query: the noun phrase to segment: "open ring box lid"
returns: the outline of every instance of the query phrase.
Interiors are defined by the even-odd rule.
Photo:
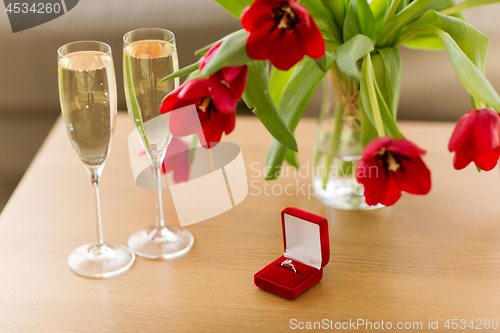
[[[284,248],[284,255],[265,267],[254,276],[255,285],[265,290],[288,299],[293,299],[320,281],[323,275],[323,267],[328,264],[330,256],[330,251],[328,229],[328,222],[326,218],[296,208],[288,207],[281,212],[282,225]],[[291,259],[294,266],[281,265],[285,259]]]

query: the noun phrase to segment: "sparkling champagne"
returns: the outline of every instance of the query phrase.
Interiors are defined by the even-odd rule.
[[[62,112],[71,143],[81,161],[87,166],[92,168],[102,165],[106,160],[110,149],[112,136],[115,127],[117,106],[116,93],[116,83],[112,57],[106,53],[95,51],[80,51],[78,52],[70,53],[60,58],[58,65],[59,91]]]
[[[160,110],[161,100],[178,86],[178,79],[169,80],[160,82],[166,76],[178,70],[178,60],[174,34],[170,31],[158,28],[144,28],[131,31],[123,36],[124,46],[123,50],[124,84],[128,111],[133,124],[143,144],[154,171],[154,176],[156,184],[156,225],[144,228],[131,235],[128,241],[128,245],[137,255],[151,259],[170,259],[186,253],[192,246],[194,238],[188,231],[176,226],[165,226],[162,201],[162,183],[161,170],[167,147],[172,137],[169,124],[171,113],[161,115]]]
[[[171,80],[160,82],[166,76],[178,70],[177,50],[173,44],[162,40],[140,40],[131,43],[124,48],[124,70],[125,92],[129,113],[133,123],[137,126],[144,126],[145,137],[141,136],[146,149],[153,153],[159,153],[166,149],[171,137],[168,127],[168,121],[167,117],[161,117],[154,121],[146,123],[152,119],[160,115],[160,106],[163,98],[178,86],[178,78]]]

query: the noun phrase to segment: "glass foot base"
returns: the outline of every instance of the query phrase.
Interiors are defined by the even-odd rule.
[[[76,273],[83,276],[95,278],[106,278],[115,276],[124,272],[132,266],[135,260],[135,255],[127,246],[111,243],[105,243],[99,247],[95,243],[81,246],[74,250],[68,257],[68,264],[71,270]]]
[[[190,232],[177,226],[168,226],[162,229],[157,229],[154,225],[140,230],[131,235],[128,241],[128,246],[139,256],[150,259],[171,259],[182,255],[190,250],[194,242],[194,238]]]

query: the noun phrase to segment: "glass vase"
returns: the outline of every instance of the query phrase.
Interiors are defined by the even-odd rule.
[[[323,103],[318,122],[314,155],[314,171],[312,180],[316,197],[324,204],[334,208],[346,210],[368,210],[383,207],[382,205],[370,206],[366,204],[364,194],[363,186],[356,181],[356,165],[362,154],[363,148],[361,138],[361,117],[358,104],[359,90],[359,82],[353,81],[340,72],[335,64],[327,74],[323,82]]]

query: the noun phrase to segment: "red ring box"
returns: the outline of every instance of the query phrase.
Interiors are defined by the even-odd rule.
[[[289,207],[284,209],[281,213],[284,247],[284,255],[265,267],[254,275],[254,282],[256,286],[267,291],[290,300],[294,299],[320,281],[323,276],[323,268],[328,264],[330,256],[330,251],[328,227],[328,222],[326,218],[293,207]],[[291,259],[296,271],[290,266],[280,264],[287,259]]]

